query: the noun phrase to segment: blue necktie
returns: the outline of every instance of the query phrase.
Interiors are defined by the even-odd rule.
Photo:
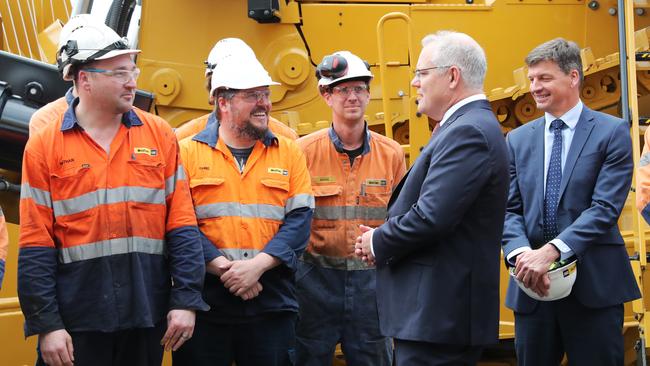
[[[562,152],[562,130],[566,125],[562,120],[558,119],[551,122],[551,130],[554,136],[550,160],[547,173],[546,186],[544,202],[543,231],[544,241],[548,242],[556,237],[559,233],[557,225],[557,209],[559,201],[560,186],[562,178],[561,156]]]

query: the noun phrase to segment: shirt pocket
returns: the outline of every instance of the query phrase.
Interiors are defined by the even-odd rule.
[[[335,230],[337,222],[344,218],[345,207],[344,206],[344,201],[342,198],[343,187],[339,185],[315,185],[312,187],[316,201],[316,206],[314,212],[314,219],[312,224],[314,231],[323,230]]]
[[[129,160],[127,163],[128,176],[127,180],[129,185],[136,187],[165,188],[165,183],[166,179],[165,174],[165,163],[160,159],[149,159],[143,160]]]
[[[392,184],[389,180],[385,180],[373,179],[373,181],[382,181],[386,183],[382,185],[373,185],[367,184],[368,180],[364,181],[361,188],[359,204],[363,206],[374,207],[386,207],[388,203],[392,193]]]
[[[283,180],[268,178],[262,178],[260,182],[262,186],[263,190],[260,194],[260,198],[259,202],[261,202],[284,208],[289,197],[290,185],[288,180]]]
[[[75,214],[86,211],[96,205],[96,199],[93,198],[93,193],[97,193],[97,188],[95,184],[95,177],[88,164],[70,167],[52,172],[50,176],[51,194],[55,217]]]
[[[219,177],[207,177],[203,178],[190,178],[189,184],[192,198],[194,203],[195,209],[202,205],[219,202],[219,197],[222,197],[219,193],[225,186],[225,178]]]

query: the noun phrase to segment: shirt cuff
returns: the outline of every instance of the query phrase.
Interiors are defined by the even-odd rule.
[[[516,256],[526,251],[533,250],[528,246],[523,246],[525,247],[520,247],[510,252],[506,258],[507,261],[510,265],[515,266],[515,260]]]
[[[549,242],[550,243],[556,247],[560,252],[560,256],[559,260],[564,260],[574,255],[574,253],[568,245],[560,239],[554,239]]]
[[[373,228],[370,232],[370,250],[372,254],[373,257],[375,257],[375,254],[373,246],[373,238],[374,230]]]

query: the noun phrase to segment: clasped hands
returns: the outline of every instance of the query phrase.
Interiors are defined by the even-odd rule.
[[[375,258],[372,253],[371,246],[371,240],[374,229],[370,227],[363,225],[358,225],[361,231],[361,235],[356,238],[355,245],[355,255],[361,259],[364,262],[370,265],[375,265]]]
[[[560,257],[560,253],[553,244],[548,243],[538,249],[525,251],[517,255],[515,265],[515,277],[524,284],[524,286],[532,290],[541,297],[548,296],[550,285],[550,280],[548,274],[548,269],[553,262]]]
[[[259,295],[263,288],[259,281],[259,279],[263,273],[262,267],[257,264],[255,258],[248,260],[235,260],[231,261],[223,256],[219,256],[207,264],[206,269],[209,273],[218,276],[226,288],[233,294],[245,300],[249,300],[254,298]]]

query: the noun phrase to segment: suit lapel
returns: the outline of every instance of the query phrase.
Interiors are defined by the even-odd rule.
[[[539,209],[539,217],[543,217],[544,184],[544,158],[545,150],[544,152],[545,138],[545,119],[543,117],[533,122],[531,133],[531,148],[532,166],[535,171],[535,185],[536,189],[534,190],[536,195],[535,200]]]
[[[577,125],[567,156],[562,175],[562,179],[560,187],[559,199],[561,200],[577,160],[594,126],[593,116],[588,108],[584,107]]]

